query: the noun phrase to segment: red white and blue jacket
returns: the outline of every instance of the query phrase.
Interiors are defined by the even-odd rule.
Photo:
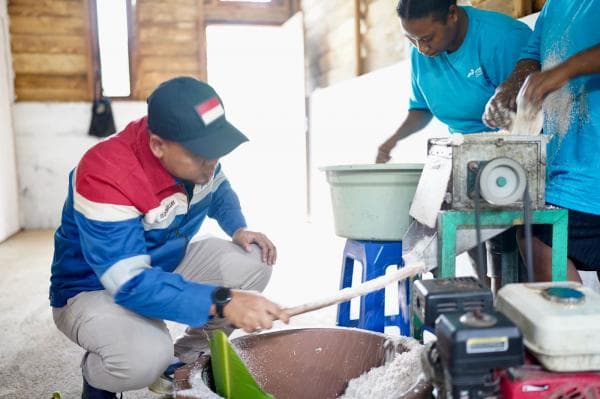
[[[63,208],[61,225],[55,233],[55,250],[51,273],[50,302],[52,307],[63,307],[68,299],[83,291],[106,290],[114,296],[115,302],[143,316],[171,320],[193,326],[204,325],[208,319],[213,286],[188,281],[173,272],[183,258],[189,241],[197,233],[206,215],[214,219],[230,237],[238,229],[247,226],[238,199],[218,164],[212,181],[205,185],[186,185],[169,174],[150,150],[146,117],[130,124],[119,134],[94,146],[85,154],[76,168],[71,172],[68,195]]]

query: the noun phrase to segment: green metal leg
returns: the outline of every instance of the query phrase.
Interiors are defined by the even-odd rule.
[[[568,211],[565,210],[564,214],[557,218],[557,219],[553,225],[552,234],[552,281],[567,281],[567,265],[568,243]]]
[[[438,240],[438,255],[439,275],[436,277],[445,278],[455,277],[456,242],[456,231],[457,227],[452,214],[446,213],[441,213],[438,222],[439,227]]]

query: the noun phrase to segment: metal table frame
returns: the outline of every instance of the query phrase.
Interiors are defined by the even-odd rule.
[[[456,232],[459,227],[475,227],[475,215],[473,211],[462,211],[450,210],[441,212],[438,216],[438,267],[435,271],[437,278],[448,278],[455,277],[456,243]],[[549,209],[532,210],[532,224],[552,224],[552,281],[565,281],[567,277],[568,211],[564,209],[553,208]],[[497,227],[523,225],[523,210],[486,210],[480,212],[480,226],[485,227]],[[502,283],[518,282],[518,272],[516,259],[519,255],[517,249],[516,253],[512,253],[502,257]],[[412,314],[411,335],[418,340],[422,340],[423,334],[423,328],[417,316]]]
[[[438,216],[438,266],[436,278],[449,278],[455,276],[456,245],[456,232],[459,227],[475,227],[475,211],[462,211],[450,210],[441,212]],[[568,211],[564,209],[553,208],[549,209],[531,210],[531,224],[547,224],[552,225],[552,281],[565,281],[567,277],[567,265]],[[485,210],[480,212],[480,227],[499,227],[519,225],[523,225],[523,210]],[[517,271],[506,270],[511,274]],[[503,259],[503,270],[505,269]]]

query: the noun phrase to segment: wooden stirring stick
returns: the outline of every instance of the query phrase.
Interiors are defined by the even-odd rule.
[[[347,301],[355,297],[367,294],[380,289],[394,282],[406,279],[429,270],[423,261],[417,261],[404,266],[394,272],[365,282],[357,286],[340,290],[334,294],[316,301],[311,302],[301,305],[284,309],[290,316],[298,315],[323,308],[332,305]]]

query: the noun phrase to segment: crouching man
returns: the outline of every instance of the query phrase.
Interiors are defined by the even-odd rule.
[[[219,160],[248,139],[227,121],[220,98],[209,85],[190,77],[178,77],[162,84],[149,96],[147,116],[130,123],[123,131],[90,149],[71,173],[68,192],[62,214],[62,222],[55,235],[55,249],[51,275],[50,298],[55,323],[60,331],[86,351],[82,361],[83,383],[83,398],[116,398],[115,393],[147,387],[160,377],[177,356],[184,363],[193,362],[207,347],[207,332],[218,328],[230,333],[234,325],[247,331],[270,328],[276,318],[287,322],[288,316],[280,307],[254,291],[261,291],[267,286],[276,257],[276,248],[264,234],[247,230],[238,198],[222,170]],[[216,220],[232,240],[210,239],[190,242],[207,216]],[[188,325],[185,334],[173,343],[164,320],[171,320]]]

